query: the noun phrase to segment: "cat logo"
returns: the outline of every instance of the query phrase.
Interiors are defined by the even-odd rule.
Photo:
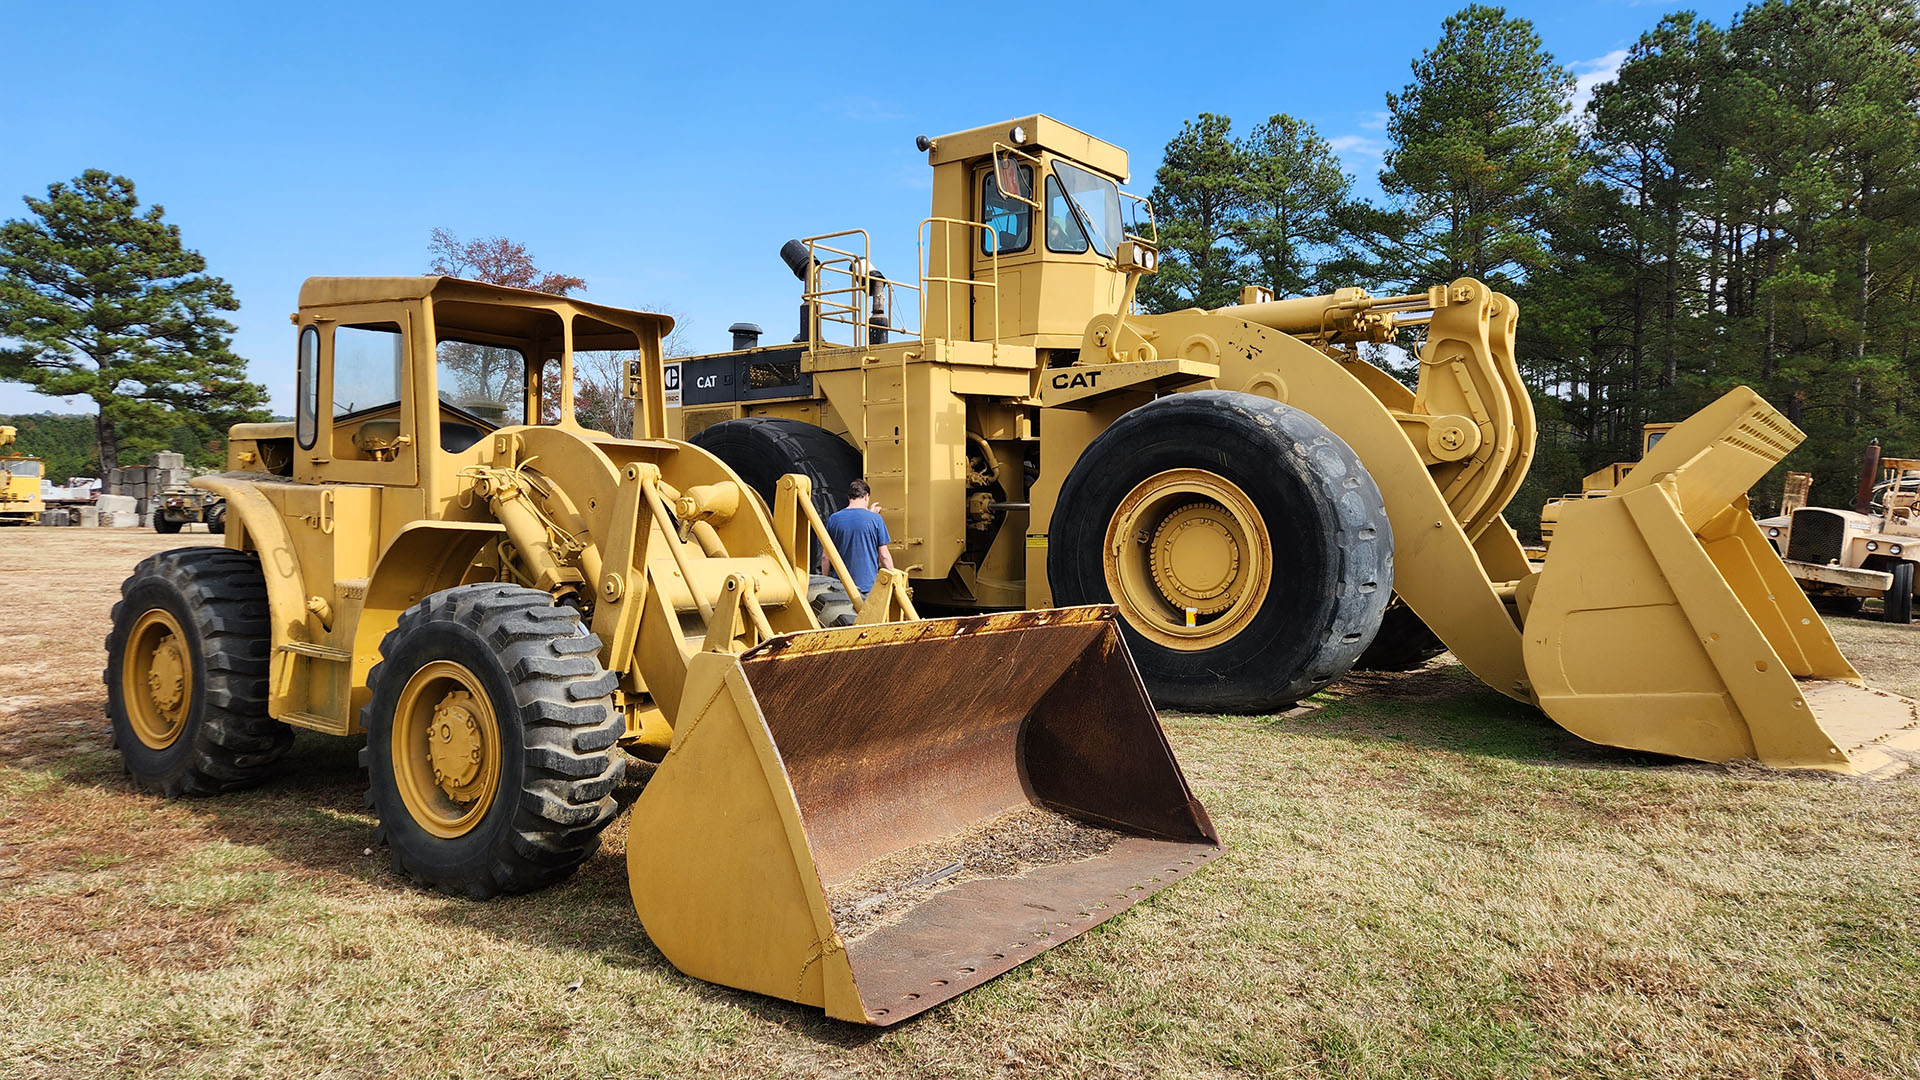
[[[1099,371],[1082,371],[1080,372],[1062,372],[1053,376],[1052,381],[1052,388],[1062,390],[1072,388],[1096,388]]]

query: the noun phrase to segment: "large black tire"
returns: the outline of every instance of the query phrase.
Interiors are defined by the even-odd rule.
[[[293,731],[267,715],[267,685],[270,629],[264,577],[254,554],[201,546],[164,552],[144,559],[122,585],[122,599],[112,610],[104,677],[113,742],[136,786],[165,796],[210,795],[253,787],[265,781],[293,741]],[[156,685],[168,674],[187,676],[174,681],[175,697]],[[154,729],[169,721],[178,728],[163,734]],[[150,680],[158,667],[162,679]],[[164,663],[157,656],[171,649]]]
[[[570,875],[599,845],[600,832],[618,811],[612,792],[624,775],[625,757],[615,744],[625,728],[611,698],[618,681],[598,663],[599,639],[582,625],[577,612],[542,592],[507,584],[476,584],[436,592],[403,613],[380,647],[382,659],[369,673],[370,699],[361,714],[368,742],[360,757],[369,774],[368,804],[380,820],[375,839],[389,846],[393,868],[420,885],[477,899],[537,889]],[[426,764],[427,744],[395,748],[414,727],[402,719],[402,740],[395,739],[396,712],[414,681],[448,669],[448,663],[465,672],[496,723],[498,782],[491,795],[471,799],[476,818],[455,835],[439,835],[410,808],[398,772]],[[430,703],[440,692],[424,681],[419,700]],[[412,790],[432,796],[432,777]],[[443,794],[449,819],[461,809]]]
[[[183,526],[183,522],[171,520],[158,511],[153,514],[153,522],[156,532],[162,534],[175,534],[180,532]]]
[[[1385,610],[1380,628],[1373,641],[1354,664],[1355,669],[1375,671],[1410,671],[1421,667],[1428,661],[1446,651],[1446,646],[1414,612],[1396,597]]]
[[[851,626],[856,622],[858,611],[837,577],[816,574],[810,577],[808,593],[809,604],[819,625],[823,627]]]
[[[1060,605],[1113,602],[1103,555],[1110,521],[1134,489],[1169,470],[1196,470],[1227,481],[1249,499],[1271,543],[1272,569],[1264,599],[1237,630],[1202,648],[1174,648],[1143,634],[1130,615],[1123,621],[1129,646],[1155,701],[1162,706],[1199,711],[1254,713],[1280,709],[1314,692],[1347,671],[1375,637],[1392,588],[1392,536],[1379,489],[1355,453],[1322,423],[1300,410],[1254,395],[1222,391],[1174,394],[1128,412],[1093,441],[1065,479],[1050,525],[1048,568],[1053,600]]]
[[[1903,561],[1891,566],[1892,582],[1883,599],[1883,621],[1905,625],[1913,620],[1914,600],[1915,563]]]
[[[751,417],[720,422],[695,434],[689,441],[723,461],[771,508],[780,477],[790,473],[806,474],[811,480],[815,507],[822,519],[847,505],[848,484],[862,475],[862,457],[860,451],[832,432],[799,420],[771,417]]]

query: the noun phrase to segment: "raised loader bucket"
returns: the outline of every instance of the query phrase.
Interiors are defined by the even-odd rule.
[[[783,636],[741,655],[704,653],[690,667],[672,748],[634,805],[627,857],[634,904],[649,935],[674,966],[697,978],[825,1008],[830,1017],[870,1024],[892,1024],[975,986],[1096,925],[1196,869],[1221,851],[1213,826],[1185,783],[1109,609],[1088,607],[831,629]]]
[[[1805,437],[1754,392],[1742,386],[1670,431],[1607,497],[1562,503],[1552,548],[1532,592],[1523,627],[1525,667],[1542,709],[1561,726],[1592,742],[1719,762],[1753,758],[1769,766],[1880,774],[1907,767],[1901,753],[1920,751],[1920,715],[1913,700],[1866,687],[1754,522],[1743,494]]]

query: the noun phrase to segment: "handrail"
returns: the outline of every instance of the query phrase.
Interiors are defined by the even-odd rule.
[[[897,325],[896,290],[922,291],[917,287],[879,276],[872,265],[870,235],[863,229],[853,229],[805,238],[801,242],[808,248],[810,269],[802,296],[809,312],[808,333],[811,348],[844,344],[864,348],[872,343],[875,285],[890,322],[885,330],[913,337],[919,333]],[[843,344],[824,340],[823,325],[836,324],[848,326],[852,340]],[[844,242],[848,237],[858,237],[858,243],[839,247],[828,241]]]
[[[991,224],[946,217],[930,217],[922,220],[916,235],[917,259],[920,265],[920,287],[922,309],[922,342],[927,340],[924,311],[932,283],[948,287],[981,288],[990,290],[993,298],[992,355],[997,359],[1000,340],[1000,308],[998,231]],[[953,265],[955,250],[965,251],[970,261],[972,253],[971,233],[974,229],[981,231],[989,238],[990,281],[975,280],[970,273],[965,276],[955,275]],[[932,228],[937,224],[944,228],[945,247],[944,275],[932,273]],[[955,341],[954,324],[955,306],[949,293],[945,305],[945,339]],[[952,241],[952,231],[957,226],[962,230],[965,243],[956,246]]]

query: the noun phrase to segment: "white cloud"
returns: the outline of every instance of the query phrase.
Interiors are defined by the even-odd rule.
[[[1344,134],[1330,137],[1327,141],[1329,146],[1338,154],[1345,156],[1352,156],[1380,158],[1384,153],[1386,146],[1384,142],[1371,136],[1358,134]]]
[[[1386,111],[1379,111],[1367,114],[1367,119],[1360,121],[1358,126],[1362,129],[1380,131],[1385,129],[1390,119],[1390,113]]]
[[[1591,101],[1598,86],[1613,81],[1628,55],[1627,49],[1621,48],[1592,59],[1573,62],[1571,67],[1576,79],[1571,105],[1576,116],[1583,114],[1587,104]]]

